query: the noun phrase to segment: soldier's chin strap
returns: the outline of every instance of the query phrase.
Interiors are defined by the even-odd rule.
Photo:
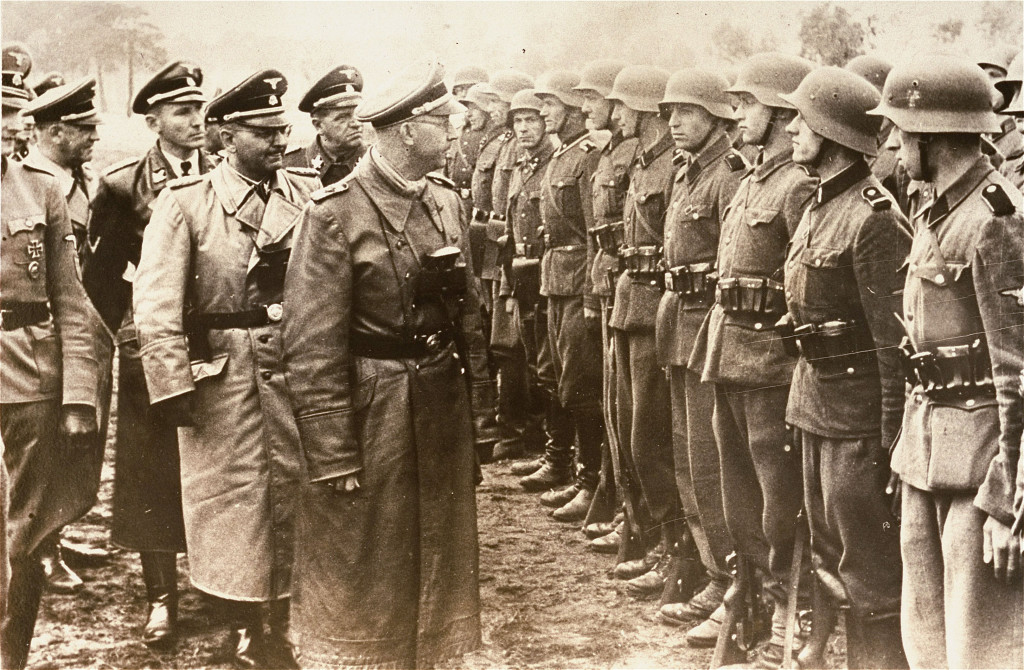
[[[764,131],[755,143],[757,146],[764,147],[767,143],[773,132],[784,110],[783,108],[775,107],[770,107],[771,113],[768,123],[767,123]]]
[[[932,138],[931,134],[920,134],[917,139],[920,165],[923,181],[931,182],[934,177],[933,171],[931,168],[927,149],[931,142]]]

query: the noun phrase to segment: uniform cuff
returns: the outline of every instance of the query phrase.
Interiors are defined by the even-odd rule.
[[[1015,473],[1008,468],[1002,454],[998,454],[992,461],[987,475],[974,499],[975,506],[1005,525],[1010,526],[1014,523],[1013,502],[1015,491]]]
[[[354,435],[354,417],[351,410],[347,409],[298,418],[297,423],[301,444],[307,466],[309,482],[318,482],[356,473],[362,470],[361,454],[358,443]]]
[[[63,388],[62,405],[82,405],[94,408],[98,406],[99,368],[97,361],[89,358],[74,356],[68,356],[63,359]]]

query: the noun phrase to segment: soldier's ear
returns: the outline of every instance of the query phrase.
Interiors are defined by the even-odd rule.
[[[148,112],[145,116],[146,123],[148,128],[153,132],[159,135],[161,128],[160,118],[156,115]]]
[[[226,151],[231,152],[235,152],[234,139],[234,129],[228,124],[222,124],[218,130],[221,143]]]

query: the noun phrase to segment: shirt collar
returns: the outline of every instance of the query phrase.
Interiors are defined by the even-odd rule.
[[[179,177],[183,176],[183,172],[182,165],[184,161],[169,153],[164,150],[161,142],[157,141],[158,145],[165,161],[173,174],[173,177]],[[199,165],[200,157],[198,149],[194,149],[189,155],[186,160],[190,163],[190,176],[199,174],[201,170]]]
[[[858,159],[837,174],[821,182],[814,193],[812,206],[816,207],[824,204],[843,192],[853,185],[870,175],[871,171],[864,159]]]
[[[756,181],[761,181],[786,164],[792,162],[793,148],[791,144],[789,147],[769,157],[764,159],[751,170],[753,177]]]
[[[407,197],[417,197],[423,194],[427,184],[426,179],[411,181],[402,176],[379,152],[375,147],[371,147],[368,153],[371,162],[383,178],[385,182],[397,192]]]

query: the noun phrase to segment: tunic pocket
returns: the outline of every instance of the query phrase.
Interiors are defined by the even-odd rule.
[[[965,399],[947,402],[932,402],[925,439],[930,441],[930,456],[927,475],[927,486],[934,490],[971,490],[977,488],[984,480],[992,459],[998,451],[999,425],[997,400],[993,398]]]

